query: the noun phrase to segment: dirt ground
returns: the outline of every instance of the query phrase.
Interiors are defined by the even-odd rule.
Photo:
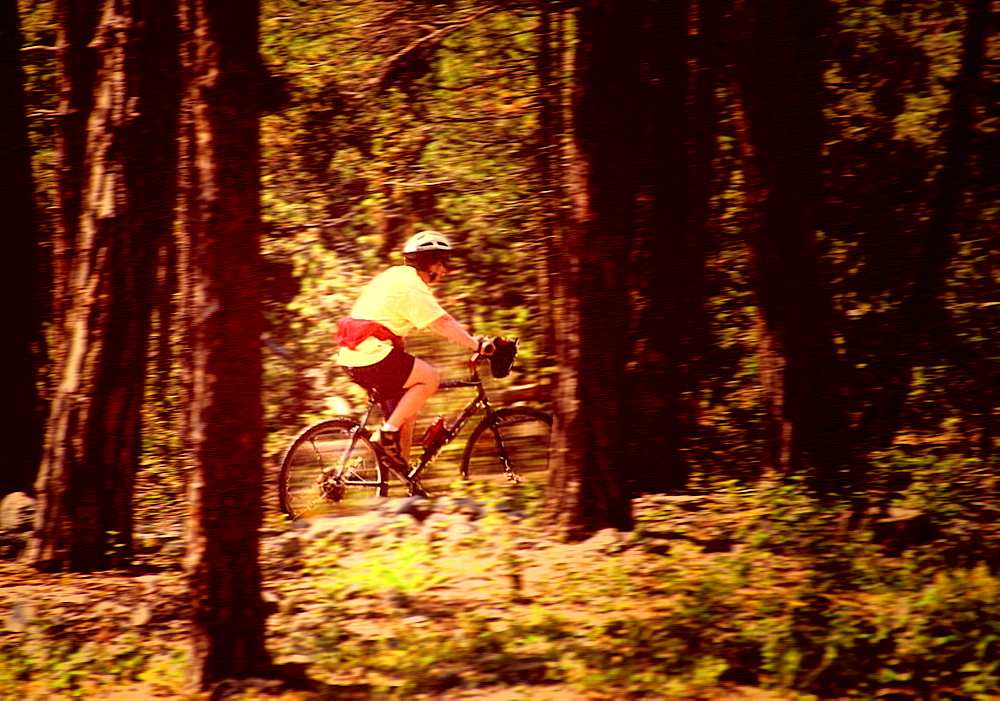
[[[130,634],[142,637],[164,654],[186,649],[185,589],[179,556],[150,558],[134,570],[94,574],[42,574],[15,562],[0,562],[0,638],[25,632],[33,617],[43,619],[60,634],[98,641],[114,641]],[[464,557],[457,552],[439,563],[438,583],[403,605],[387,597],[357,596],[343,603],[344,626],[357,636],[384,634],[385,623],[405,617],[407,624],[430,631],[453,624],[456,616],[472,613],[496,621],[513,616],[509,602],[510,578],[499,548],[492,552],[475,551]],[[580,570],[583,563],[596,557],[594,551],[584,546],[557,544],[522,532],[528,546],[517,554],[520,561],[520,593],[527,600],[535,598],[551,601],[564,573]],[[581,701],[594,698],[565,685],[527,685],[453,690],[418,697],[443,701]],[[305,701],[376,698],[362,684],[325,679],[322,692],[284,691],[264,687],[217,698]],[[142,683],[94,690],[84,697],[104,701],[177,701],[208,698],[180,693],[177,679],[170,684]],[[280,588],[285,592],[314,587],[316,579],[276,561],[281,549],[263,547],[264,590]],[[750,687],[731,687],[719,695],[699,697],[700,701],[780,701],[783,697]],[[281,649],[282,637],[294,634],[292,618],[271,617],[268,644]],[[596,610],[569,601],[552,612],[569,621],[576,617],[592,619]],[[629,613],[642,616],[642,608],[655,613],[658,603],[653,596],[625,604],[637,608]],[[633,557],[650,557],[637,548]],[[352,555],[341,558],[346,567]]]

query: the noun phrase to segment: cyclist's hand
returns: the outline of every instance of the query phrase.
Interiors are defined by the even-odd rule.
[[[485,356],[489,356],[493,354],[495,350],[494,340],[483,336],[476,336],[475,338],[479,345],[477,351],[477,355]]]

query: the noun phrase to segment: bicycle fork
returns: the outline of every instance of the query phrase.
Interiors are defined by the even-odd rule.
[[[500,430],[499,421],[493,421],[490,426],[490,430],[493,434],[505,475],[510,482],[519,483],[521,479],[519,475],[513,470],[508,452]]]

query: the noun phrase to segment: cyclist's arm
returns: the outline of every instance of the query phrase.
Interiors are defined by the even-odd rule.
[[[479,348],[479,343],[478,339],[470,335],[451,315],[447,313],[437,319],[428,326],[428,329],[434,333],[459,345],[475,351]]]
[[[445,314],[427,327],[433,332],[459,345],[463,346],[480,354],[488,356],[494,352],[493,341],[483,336],[471,336],[450,314]]]

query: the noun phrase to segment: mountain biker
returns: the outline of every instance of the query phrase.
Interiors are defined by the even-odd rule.
[[[403,248],[404,265],[390,267],[371,280],[357,299],[348,318],[343,319],[338,326],[339,362],[354,382],[374,393],[388,415],[376,444],[394,468],[406,471],[416,417],[439,386],[440,374],[428,363],[405,352],[403,339],[414,331],[426,329],[459,345],[483,355],[492,353],[493,343],[484,337],[470,335],[435,299],[429,286],[440,281],[447,273],[453,247],[447,238],[438,232],[428,230],[412,235]]]

